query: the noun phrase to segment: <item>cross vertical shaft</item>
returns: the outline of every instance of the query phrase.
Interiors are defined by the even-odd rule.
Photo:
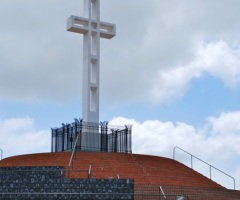
[[[84,14],[89,20],[89,28],[88,32],[84,35],[83,44],[84,48],[83,57],[83,97],[82,101],[83,117],[84,120],[90,122],[94,122],[98,123],[99,121],[99,79],[100,55],[100,36],[99,31],[93,31],[92,29],[98,30],[100,25],[92,20],[99,21],[100,8],[99,1],[95,0],[95,1],[84,0]]]
[[[69,17],[67,25],[67,30],[73,32],[83,34],[83,82],[82,105],[82,116],[84,121],[90,122],[99,123],[99,96],[100,74],[100,38],[105,38],[110,39],[116,35],[116,25],[100,21],[100,0],[84,0],[84,17],[79,17],[73,16]]]

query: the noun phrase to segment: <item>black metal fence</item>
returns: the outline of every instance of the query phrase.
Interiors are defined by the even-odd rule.
[[[132,125],[126,125],[123,127],[109,126],[107,122],[102,122],[98,124],[95,123],[85,122],[82,120],[75,119],[75,122],[70,124],[62,124],[62,127],[58,128],[52,128],[52,137],[51,152],[57,152],[70,151],[72,150],[78,134],[79,135],[76,147],[76,151],[92,151],[113,152],[117,152],[132,153],[132,140],[131,142],[132,134]]]

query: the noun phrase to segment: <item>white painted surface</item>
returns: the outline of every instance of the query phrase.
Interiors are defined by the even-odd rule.
[[[100,21],[100,0],[84,0],[84,17],[70,16],[67,22],[67,30],[72,32],[79,33],[84,35],[83,40],[83,82],[82,105],[82,117],[84,121],[89,122],[99,123],[99,93],[100,71],[100,38],[110,39],[116,35],[116,25]]]

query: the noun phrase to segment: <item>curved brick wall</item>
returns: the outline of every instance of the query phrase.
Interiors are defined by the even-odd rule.
[[[173,185],[192,186],[214,188],[223,188],[223,187],[204,176],[180,163],[174,160],[162,157],[142,155],[135,154],[115,153],[87,152],[76,152],[76,159],[73,164],[73,169],[76,171],[68,173],[70,178],[88,178],[87,172],[91,164],[92,168],[91,178],[101,179],[102,178],[106,179],[111,178],[113,179],[118,177],[124,179],[134,179],[135,184],[167,185]],[[62,166],[67,169],[71,154],[67,151],[62,153],[47,153],[23,155],[6,158],[0,161],[0,167],[9,166]]]

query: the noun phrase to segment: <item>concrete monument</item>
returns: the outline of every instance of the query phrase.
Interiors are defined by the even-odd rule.
[[[99,123],[99,96],[100,62],[100,38],[104,38],[109,39],[113,38],[116,34],[116,25],[100,21],[100,0],[84,0],[84,17],[80,17],[74,16],[69,17],[67,24],[67,30],[73,32],[83,34],[83,82],[82,105],[82,117],[84,121],[88,122]]]

